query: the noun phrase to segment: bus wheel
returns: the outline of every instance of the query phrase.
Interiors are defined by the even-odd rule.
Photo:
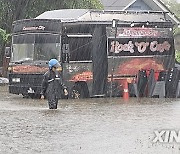
[[[42,95],[38,94],[29,94],[29,97],[32,99],[40,99],[40,96]]]
[[[82,86],[78,84],[76,86],[75,84],[71,90],[70,97],[74,99],[86,98],[85,97],[85,91],[84,91]]]
[[[22,93],[23,98],[29,98],[29,95],[25,93]]]

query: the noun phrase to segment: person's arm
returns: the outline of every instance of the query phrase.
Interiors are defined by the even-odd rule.
[[[46,72],[43,77],[43,79],[41,89],[41,98],[44,99],[45,94],[48,84],[48,76]]]
[[[66,86],[65,85],[62,80],[62,76],[61,75],[60,82],[61,86],[64,92],[64,95],[68,95],[68,91]]]

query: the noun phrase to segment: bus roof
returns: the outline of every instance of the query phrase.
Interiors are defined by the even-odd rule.
[[[115,19],[118,21],[117,23],[119,26],[122,25],[126,27],[135,26],[143,26],[145,25],[149,27],[169,28],[173,28],[173,23],[169,20],[166,19],[166,12],[155,11],[142,11],[138,12],[132,11],[109,11],[99,10],[77,9],[63,9],[61,10],[56,10],[44,12],[44,13],[32,19],[28,19],[18,20],[13,22],[13,33],[19,33],[19,32],[23,33],[27,31],[30,32],[43,32],[56,32],[61,33],[62,28],[63,26],[82,25],[112,25],[112,20]]]
[[[98,10],[78,9],[61,9],[63,10],[59,10],[47,11],[36,17],[35,19],[52,19],[61,20],[61,22],[104,22],[108,22],[113,20],[111,19],[118,19],[120,23],[121,22],[146,22],[144,21],[153,22],[165,22],[170,21],[166,19],[166,13],[168,12],[156,11],[112,11]]]

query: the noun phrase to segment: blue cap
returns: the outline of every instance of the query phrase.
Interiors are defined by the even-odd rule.
[[[55,59],[51,59],[48,64],[50,69],[52,69],[52,67],[59,67],[60,66],[59,62]]]

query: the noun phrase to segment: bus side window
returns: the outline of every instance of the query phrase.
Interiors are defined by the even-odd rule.
[[[70,50],[69,48],[70,56],[70,61],[88,61],[92,59],[91,50],[92,52],[92,47],[91,38],[89,37],[79,37],[75,38],[69,38],[69,46]]]

